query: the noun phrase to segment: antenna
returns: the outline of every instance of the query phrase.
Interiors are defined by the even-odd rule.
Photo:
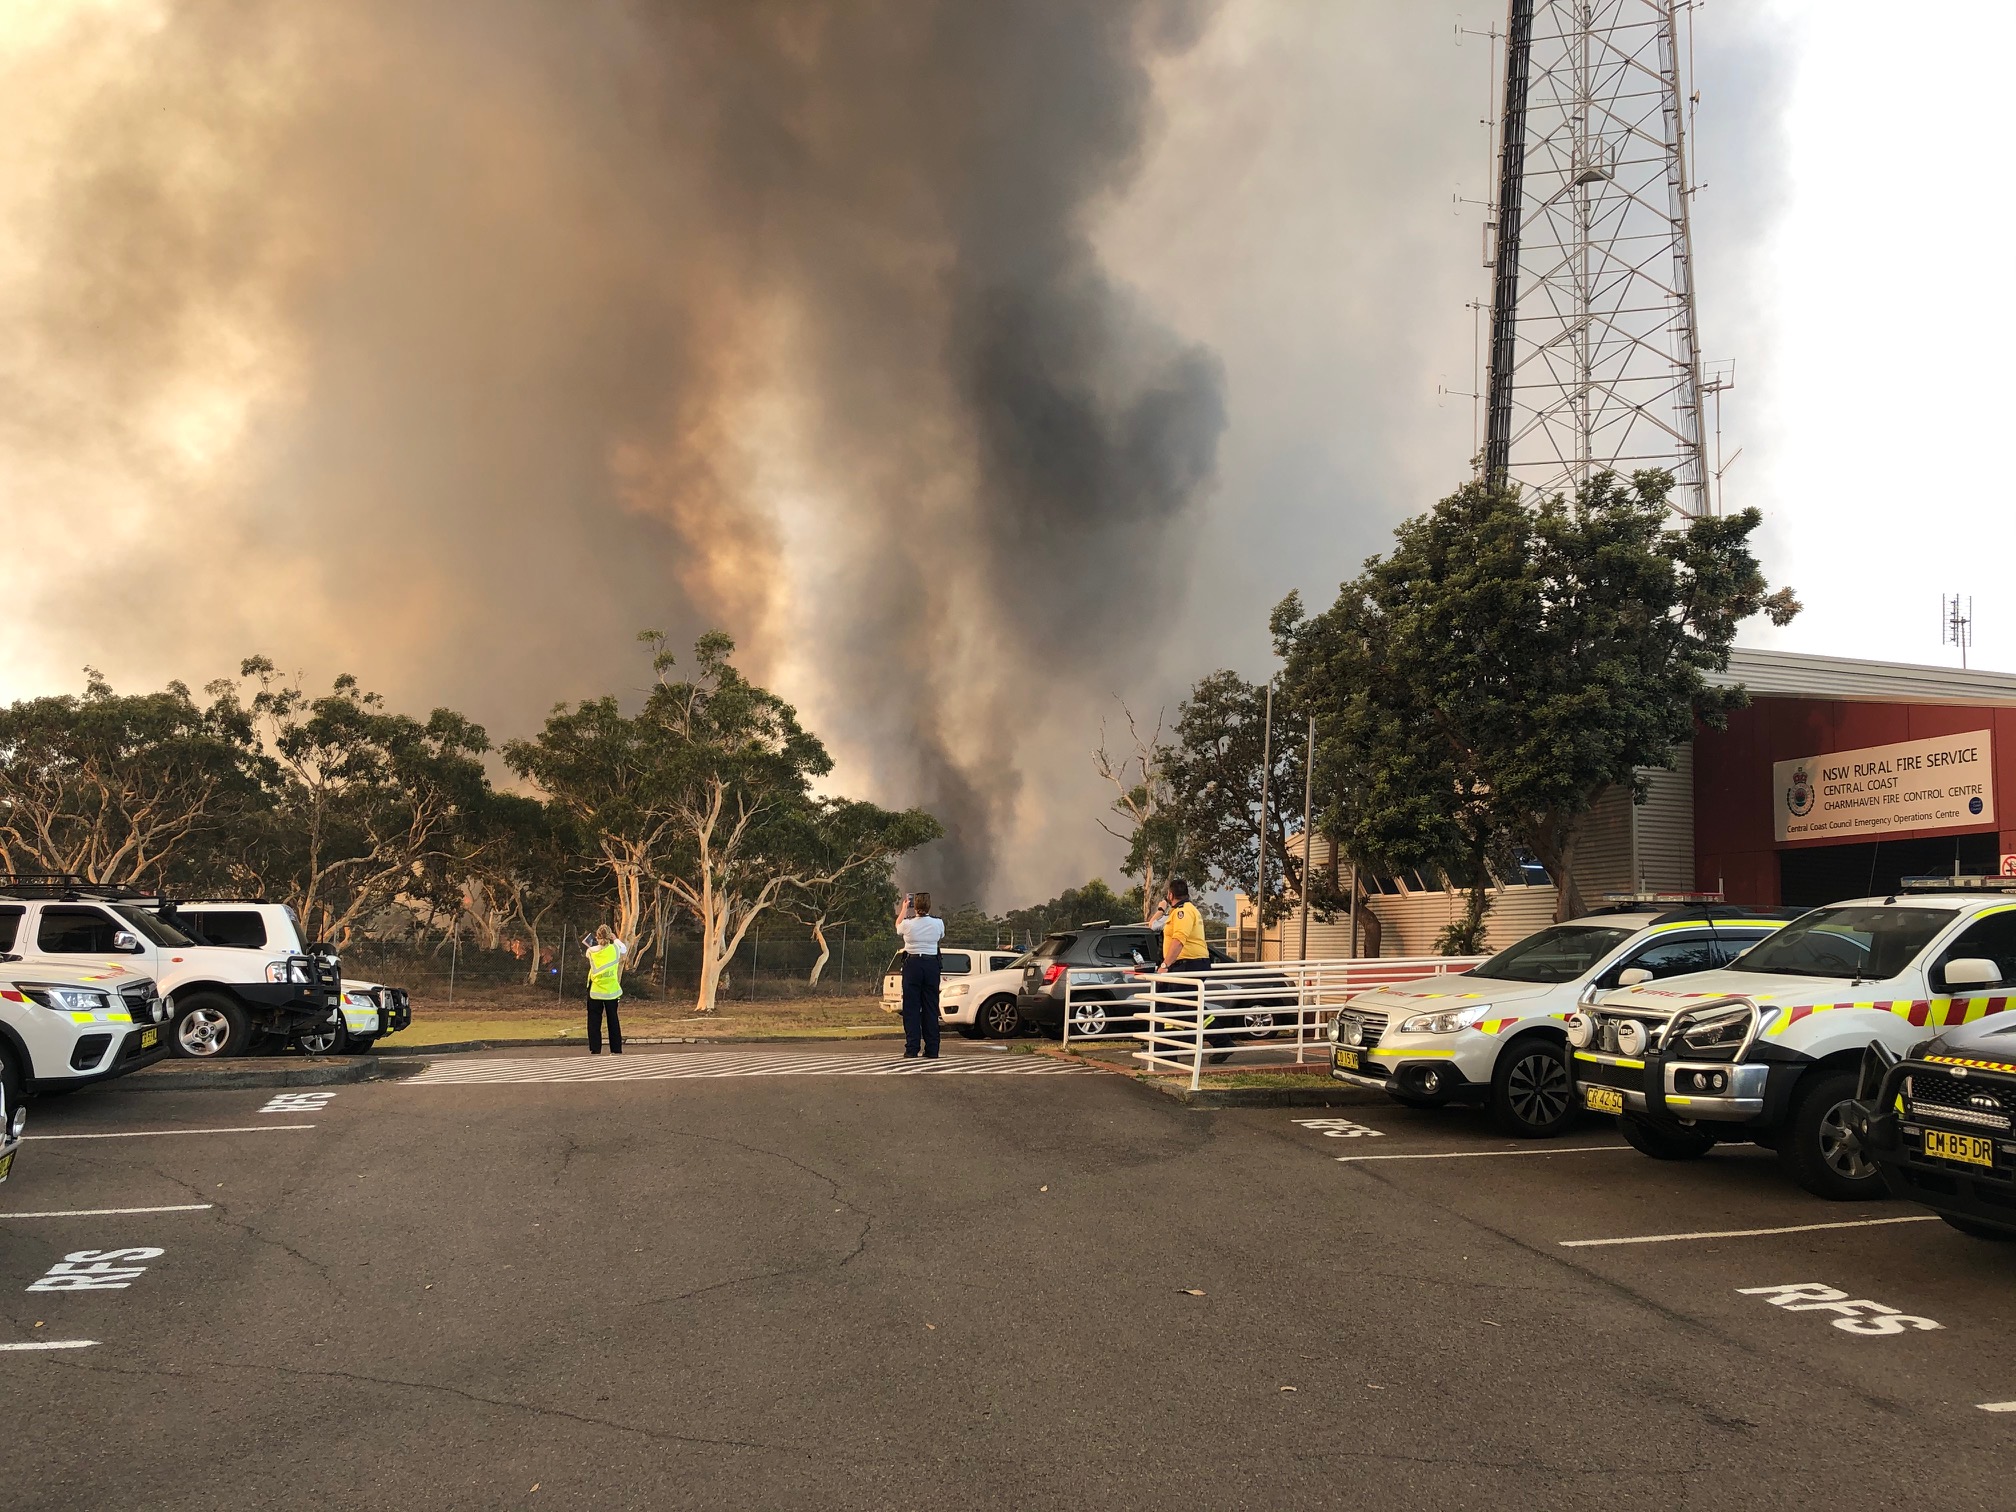
[[[1962,670],[1968,667],[1968,651],[1973,639],[1974,615],[1971,595],[1966,597],[1964,611],[1961,596],[1957,594],[1949,596],[1942,595],[1942,644],[1956,646],[1959,650]]]
[[[1485,476],[1548,495],[1573,491],[1601,472],[1664,468],[1675,476],[1672,508],[1687,518],[1712,513],[1711,480],[1703,455],[1702,382],[1694,286],[1687,139],[1692,98],[1683,88],[1677,17],[1686,0],[1510,0],[1500,129]]]

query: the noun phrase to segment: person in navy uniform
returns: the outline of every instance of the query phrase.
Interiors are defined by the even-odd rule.
[[[941,977],[940,943],[944,934],[944,922],[930,914],[930,892],[907,893],[896,913],[896,929],[904,948],[902,975],[902,1014],[905,1036],[904,1058],[939,1058],[940,1049],[939,997]]]

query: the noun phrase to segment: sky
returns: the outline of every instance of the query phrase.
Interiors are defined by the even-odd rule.
[[[1489,188],[1486,27],[1502,8],[1437,0],[1140,0],[968,10],[927,0],[859,7],[497,3],[477,27],[456,7],[0,0],[0,265],[0,499],[15,566],[0,638],[0,699],[80,688],[86,662],[123,688],[210,680],[258,651],[318,682],[348,670],[411,710],[451,702],[503,738],[531,731],[552,702],[639,687],[638,628],[686,639],[719,623],[833,746],[836,790],[950,814],[956,835],[913,879],[1003,908],[1115,870],[1090,752],[1127,707],[1151,721],[1215,667],[1266,674],[1266,611],[1292,588],[1315,604],[1468,470],[1482,198]],[[1975,596],[1974,665],[2016,670],[2016,626],[1994,588],[2016,538],[1999,452],[2010,398],[1993,109],[2016,21],[2005,3],[1951,0],[1935,30],[1858,0],[1772,0],[1698,8],[1695,226],[1703,355],[1736,366],[1724,413],[1727,505],[1764,510],[1764,566],[1807,605],[1790,628],[1747,630],[1745,643],[1940,665],[1939,595]]]

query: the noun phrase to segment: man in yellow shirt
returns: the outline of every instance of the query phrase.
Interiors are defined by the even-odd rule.
[[[1189,888],[1186,879],[1175,877],[1170,880],[1165,896],[1164,909],[1162,971],[1193,971],[1209,969],[1210,959],[1200,911],[1189,900]]]

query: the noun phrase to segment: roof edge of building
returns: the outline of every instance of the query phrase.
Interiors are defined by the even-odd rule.
[[[1706,675],[1711,686],[1742,686],[1754,697],[1799,697],[1843,701],[1904,701],[1953,705],[2016,704],[2016,674],[1879,661],[1754,648],[1734,648],[1726,671]]]

